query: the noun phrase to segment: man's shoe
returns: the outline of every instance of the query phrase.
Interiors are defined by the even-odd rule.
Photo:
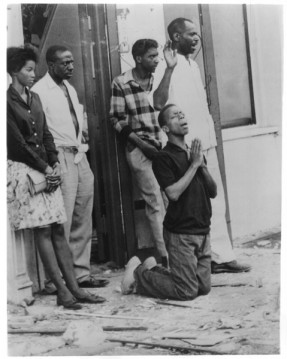
[[[238,273],[247,272],[251,270],[251,266],[244,264],[240,264],[235,260],[228,262],[219,264],[212,261],[211,264],[211,272],[212,274],[225,273]]]
[[[80,282],[78,283],[79,287],[84,288],[96,288],[105,287],[108,283],[109,285],[109,281],[105,279],[98,279],[92,276],[89,277],[89,278],[82,282]]]
[[[78,300],[73,297],[73,298],[69,300],[65,300],[61,299],[58,295],[57,300],[57,304],[58,306],[62,306],[66,309],[74,310],[78,310],[82,309],[82,306],[80,305]]]
[[[153,257],[149,257],[143,262],[142,266],[146,269],[150,270],[156,266],[157,266],[157,262],[155,258]]]
[[[121,283],[121,288],[122,294],[127,294],[125,295],[132,293],[132,292],[134,288],[135,281],[134,276],[134,271],[141,263],[140,259],[136,256],[133,256],[128,262],[125,269],[124,277]]]
[[[84,303],[95,304],[102,303],[106,301],[106,299],[100,296],[87,292],[86,292],[84,297],[76,297],[77,302],[80,303]]]
[[[58,293],[57,289],[53,291],[48,290],[45,288],[44,288],[38,293],[41,295],[57,295]]]

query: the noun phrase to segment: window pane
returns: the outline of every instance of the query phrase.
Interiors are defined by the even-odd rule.
[[[252,116],[249,83],[244,23],[243,10],[242,5],[210,5],[210,12],[214,51],[217,83],[220,109],[221,122],[224,127],[228,127],[241,124],[246,124],[251,123]],[[239,123],[235,120],[241,120]]]
[[[55,5],[49,4],[21,4],[22,16],[23,25],[24,41],[25,43],[29,43],[37,47],[39,47],[44,31],[47,21],[49,17],[52,13]]]

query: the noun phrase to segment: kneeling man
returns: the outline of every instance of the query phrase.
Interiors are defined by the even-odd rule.
[[[122,290],[123,294],[135,293],[160,298],[165,298],[177,300],[191,300],[200,295],[207,295],[211,288],[211,257],[210,236],[209,236],[212,211],[210,198],[215,198],[217,193],[217,187],[207,168],[207,164],[202,152],[201,143],[199,139],[192,140],[190,149],[185,142],[185,136],[188,132],[188,126],[184,115],[176,105],[168,104],[160,112],[158,120],[161,127],[168,137],[167,147],[160,151],[153,161],[153,170],[157,180],[169,199],[169,203],[164,221],[164,237],[169,257],[170,270],[159,267],[154,257],[149,257],[142,264],[138,257],[132,257],[128,263],[122,283]]]

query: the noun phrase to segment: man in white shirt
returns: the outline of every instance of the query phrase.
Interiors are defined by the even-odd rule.
[[[92,220],[94,177],[89,165],[85,152],[89,149],[87,144],[82,144],[83,116],[83,107],[79,102],[77,94],[73,86],[69,84],[68,80],[72,77],[74,68],[73,63],[73,56],[69,49],[63,46],[54,45],[47,50],[46,57],[48,68],[47,74],[33,86],[32,91],[36,92],[40,97],[49,129],[53,136],[58,152],[58,159],[61,165],[62,181],[61,188],[63,195],[68,220],[64,225],[66,238],[68,242],[73,255],[74,269],[79,286],[88,288],[104,286],[109,282],[105,280],[97,279],[90,274],[90,261],[92,230]],[[47,283],[46,290],[50,294],[53,290]]]
[[[235,257],[229,237],[225,215],[226,209],[223,186],[216,151],[217,145],[213,121],[208,108],[206,94],[202,82],[198,64],[190,57],[196,49],[198,43],[199,37],[197,33],[195,24],[190,20],[183,18],[179,18],[172,21],[168,27],[168,31],[171,41],[165,46],[164,53],[167,66],[163,72],[159,72],[155,74],[154,88],[156,89],[154,93],[154,105],[156,109],[161,110],[165,104],[170,103],[176,104],[184,113],[188,121],[189,129],[189,135],[186,136],[186,141],[189,145],[194,138],[199,138],[202,143],[202,149],[209,165],[210,173],[217,183],[218,193],[216,198],[212,200],[213,213],[211,223],[212,273],[231,272],[245,272],[250,270],[250,266],[239,264]]]

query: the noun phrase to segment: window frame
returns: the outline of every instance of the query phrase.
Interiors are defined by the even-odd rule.
[[[218,95],[218,91],[215,61],[214,50],[212,42],[212,30],[209,5],[199,5],[199,13],[201,30],[202,34],[203,48],[204,67],[206,82],[206,87],[207,99],[210,112],[216,124],[216,118],[220,125],[220,129],[226,129],[252,125],[256,124],[256,116],[255,109],[254,92],[252,74],[249,34],[248,28],[247,7],[245,3],[242,6],[244,26],[244,34],[246,50],[247,62],[248,82],[250,95],[251,117],[238,118],[221,122],[220,109],[220,105]]]

